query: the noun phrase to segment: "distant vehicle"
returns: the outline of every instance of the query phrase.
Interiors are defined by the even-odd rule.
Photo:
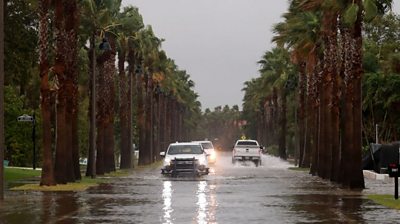
[[[261,158],[263,147],[259,145],[259,143],[255,140],[237,140],[233,148],[232,155],[232,163],[234,164],[238,161],[252,161],[254,162],[256,166],[258,166],[262,164]]]
[[[163,166],[161,170],[162,174],[171,175],[173,178],[183,173],[190,174],[197,176],[206,175],[210,172],[209,171],[207,156],[200,143],[188,142],[183,142],[181,143],[174,143],[170,144],[166,152],[161,152],[160,156],[164,157]]]
[[[216,157],[217,157],[215,149],[211,141],[203,140],[205,141],[192,141],[195,143],[200,143],[202,146],[207,155],[209,165],[210,164],[212,164],[216,162]]]

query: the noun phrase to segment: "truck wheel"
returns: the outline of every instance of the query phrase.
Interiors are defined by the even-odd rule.
[[[232,164],[235,165],[236,164],[236,160],[232,158]]]
[[[257,168],[260,164],[261,166],[261,164],[260,160],[254,160],[255,165]]]

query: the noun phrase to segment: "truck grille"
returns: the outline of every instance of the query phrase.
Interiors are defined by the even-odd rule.
[[[176,170],[176,171],[195,170],[195,169],[197,162],[194,158],[190,159],[176,159],[172,160],[172,168]]]

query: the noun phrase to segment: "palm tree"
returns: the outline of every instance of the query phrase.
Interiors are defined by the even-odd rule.
[[[317,13],[304,11],[300,7],[300,1],[292,1],[289,8],[289,12],[284,14],[285,21],[274,25],[274,31],[277,35],[272,39],[280,46],[287,46],[291,51],[291,58],[293,63],[298,65],[299,75],[299,114],[298,118],[299,128],[299,156],[300,160],[299,167],[310,167],[311,149],[316,149],[316,145],[319,137],[312,132],[317,129],[315,121],[318,121],[315,105],[317,105],[317,101],[316,97],[318,93],[316,91],[315,81],[316,77],[314,73],[318,58],[319,32],[320,28],[319,17]],[[317,159],[312,164],[315,166],[317,163]],[[305,95],[307,95],[306,100],[305,99]],[[312,158],[316,159],[314,155]],[[317,153],[313,153],[315,156]]]
[[[125,64],[127,55],[130,51],[129,46],[129,40],[134,38],[136,32],[143,27],[143,22],[137,8],[127,7],[120,15],[119,22],[122,26],[119,26],[118,49],[118,61],[119,75],[120,107],[121,140],[121,160],[120,169],[127,169],[132,167],[131,157],[132,139],[132,91],[132,71],[127,74],[125,71]],[[133,68],[135,64],[130,64],[131,68]],[[130,50],[134,52],[134,49]]]
[[[99,1],[89,0],[84,0],[82,3],[82,18],[81,22],[84,29],[81,30],[81,36],[88,39],[90,44],[89,48],[87,49],[89,61],[89,71],[90,89],[89,93],[90,97],[89,110],[90,123],[89,140],[89,154],[86,176],[90,176],[95,177],[97,172],[95,167],[99,166],[101,170],[100,173],[104,173],[103,160],[98,165],[96,160],[95,162],[96,144],[96,115],[97,111],[96,104],[96,95],[98,95],[96,88],[99,79],[96,75],[97,60],[104,60],[104,56],[108,54],[97,54],[105,52],[96,52],[96,42],[98,43],[97,39],[101,39],[105,37],[106,33],[112,32],[118,24],[113,21],[113,13],[118,12],[120,5],[120,1],[110,0]],[[103,158],[102,154],[104,153],[100,150],[100,157]],[[103,130],[99,130],[100,134],[102,134]],[[101,144],[99,149],[103,149]]]
[[[279,148],[279,155],[282,159],[286,159],[286,134],[287,130],[286,117],[286,111],[287,91],[286,84],[290,73],[293,73],[293,68],[287,65],[289,61],[289,54],[286,49],[280,48],[275,48],[270,52],[266,52],[263,57],[264,58],[258,62],[261,66],[260,71],[265,78],[267,85],[272,86],[272,93],[273,99],[276,99],[275,95],[279,88],[280,95],[280,99],[279,132],[278,142]],[[278,103],[274,100],[274,105]]]
[[[43,138],[43,162],[41,180],[40,185],[44,185],[48,186],[55,185],[53,166],[53,161],[51,145],[52,141],[51,124],[51,91],[48,80],[49,66],[47,51],[48,53],[48,38],[49,0],[41,0],[39,8],[40,21],[39,22],[39,54],[40,52],[39,60],[41,83],[41,105]]]
[[[154,160],[153,151],[153,128],[152,124],[153,120],[152,112],[153,108],[152,101],[153,103],[153,78],[154,68],[155,64],[158,59],[159,49],[161,45],[161,40],[156,37],[153,32],[151,26],[149,26],[144,29],[138,33],[138,39],[140,43],[141,49],[140,47],[139,57],[143,59],[142,70],[144,73],[143,79],[144,89],[140,79],[138,83],[137,83],[139,87],[138,92],[138,112],[139,136],[139,164],[141,165],[150,164]],[[144,92],[145,98],[146,100],[144,106],[142,103],[143,98],[142,92]]]

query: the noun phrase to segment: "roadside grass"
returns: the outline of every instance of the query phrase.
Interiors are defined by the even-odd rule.
[[[399,200],[395,200],[393,195],[367,195],[367,198],[374,201],[376,203],[384,206],[387,207],[395,209],[400,210],[400,202]]]
[[[14,181],[23,179],[27,179],[36,178],[40,177],[41,173],[41,171],[39,170],[25,169],[9,167],[5,167],[4,172],[5,181]]]
[[[290,167],[288,168],[289,170],[298,171],[308,172],[311,170],[308,168],[294,167]]]

